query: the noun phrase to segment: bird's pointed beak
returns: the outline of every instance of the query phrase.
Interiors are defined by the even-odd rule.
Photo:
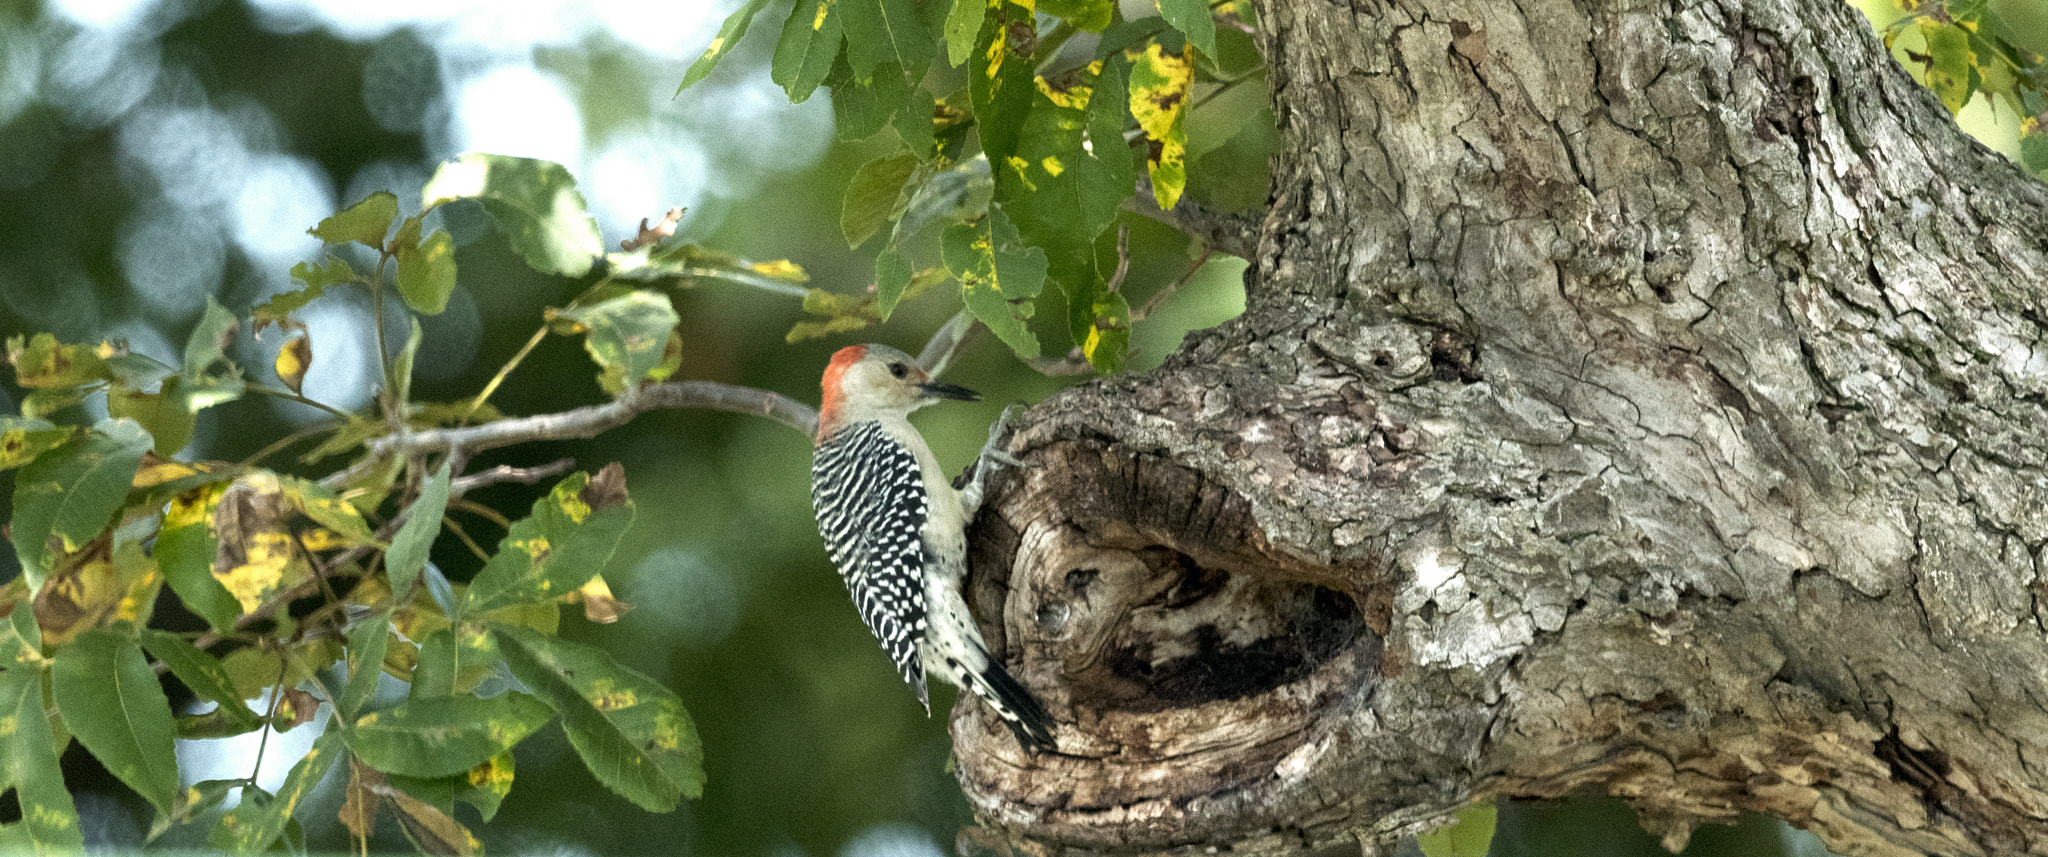
[[[980,400],[980,395],[975,391],[956,385],[934,381],[918,385],[919,389],[927,396],[932,397],[958,400],[971,402]]]

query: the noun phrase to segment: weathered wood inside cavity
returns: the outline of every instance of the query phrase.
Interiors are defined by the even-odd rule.
[[[1059,719],[1059,754],[1026,758],[1019,750],[962,758],[961,777],[981,810],[1064,827],[1067,841],[1112,847],[1133,841],[1203,829],[1205,815],[1283,779],[1285,761],[1327,736],[1317,725],[1329,710],[1354,707],[1370,696],[1385,620],[1385,600],[1358,589],[1368,570],[1324,568],[1270,551],[1240,497],[1181,466],[1099,439],[1073,439],[1035,452],[1007,487],[1000,514],[983,516],[974,534],[977,600],[989,616],[999,604],[1004,625],[989,637],[1012,652],[1013,671]],[[955,719],[956,728],[983,733],[1001,726],[979,710]]]

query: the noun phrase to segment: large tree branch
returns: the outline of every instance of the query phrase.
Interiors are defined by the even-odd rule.
[[[1264,3],[1259,18],[1284,142],[1240,320],[1198,336],[1155,374],[1078,387],[1035,408],[1012,448],[1040,466],[1010,479],[982,519],[976,595],[1020,675],[1061,721],[1060,756],[1021,758],[973,706],[956,713],[961,778],[996,847],[1143,850],[1207,844],[1279,852],[1357,838],[1371,848],[1477,793],[1540,797],[1592,791],[1628,797],[1669,845],[1683,844],[1695,824],[1760,810],[1814,830],[1840,852],[1961,854],[2048,852],[2048,642],[2038,610],[2048,518],[2048,368],[2048,190],[1960,135],[1934,99],[1898,71],[1854,10],[1828,0],[1367,1],[1349,4]]]

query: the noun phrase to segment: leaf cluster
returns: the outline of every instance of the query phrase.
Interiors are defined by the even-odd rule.
[[[2048,180],[2048,57],[2023,46],[2012,27],[1996,13],[1989,0],[1893,0],[1893,5],[1904,14],[1880,29],[1886,47],[1929,88],[1952,114],[1958,113],[1981,93],[2020,119],[2020,160],[2027,169]]]
[[[1048,284],[1065,300],[1065,330],[1082,357],[1097,373],[1113,373],[1126,362],[1133,312],[1119,288],[1125,263],[1116,240],[1118,213],[1148,205],[1172,211],[1190,189],[1190,157],[1232,145],[1270,146],[1270,122],[1262,111],[1234,103],[1211,112],[1199,137],[1189,134],[1194,108],[1263,73],[1248,37],[1250,9],[1235,0],[1156,0],[1160,16],[1127,20],[1115,0],[1062,0],[1034,3],[1003,0],[797,0],[778,28],[771,77],[796,102],[829,86],[841,138],[861,141],[891,129],[886,152],[860,168],[844,194],[841,226],[851,247],[883,235],[872,288],[856,298],[814,292],[804,307],[822,319],[800,323],[788,334],[791,341],[847,331],[886,321],[900,303],[949,278],[958,283],[965,309],[1023,359],[1039,358],[1045,349],[1031,321]],[[704,78],[769,4],[753,0],[734,13],[683,81],[684,88]],[[1149,184],[1151,203],[1137,199],[1141,166]]]
[[[466,475],[467,449],[406,447],[400,440],[442,427],[500,420],[485,391],[457,403],[413,402],[409,390],[420,325],[386,364],[376,414],[344,414],[247,462],[177,461],[199,410],[253,392],[309,403],[299,385],[317,350],[294,314],[341,288],[395,293],[412,314],[441,313],[459,276],[451,237],[427,225],[443,205],[479,205],[532,267],[588,283],[577,299],[547,313],[537,332],[579,336],[613,394],[665,377],[677,367],[676,316],[666,291],[712,277],[794,286],[803,274],[788,263],[756,265],[647,234],[608,254],[567,171],[549,162],[475,154],[445,164],[427,185],[418,215],[401,216],[395,195],[378,192],[323,220],[309,231],[330,245],[360,245],[293,268],[300,285],[240,317],[211,300],[176,367],[128,352],[119,342],[65,343],[46,333],[9,339],[6,356],[29,395],[22,416],[0,418],[0,470],[16,470],[10,535],[26,573],[0,589],[0,721],[0,789],[16,790],[23,818],[0,826],[0,848],[76,852],[84,841],[57,759],[74,740],[157,811],[152,836],[186,824],[210,824],[210,843],[238,854],[304,844],[295,816],[311,788],[338,765],[348,772],[341,824],[366,843],[384,817],[426,853],[474,854],[479,841],[452,813],[463,802],[489,821],[514,780],[513,747],[553,722],[598,781],[648,811],[666,811],[702,791],[701,747],[693,723],[676,695],[597,649],[557,638],[563,604],[581,604],[588,619],[611,622],[623,610],[600,576],[634,515],[619,465],[563,478],[516,523],[461,498],[490,474]],[[255,774],[181,788],[172,741],[303,727],[325,703],[334,713],[275,793],[259,788]],[[293,335],[276,362],[277,385],[248,381],[230,354],[235,335],[275,325]],[[324,435],[305,461],[354,451],[350,465],[317,482],[259,465],[267,453]],[[429,559],[435,540],[451,532],[484,561],[470,581],[449,580]],[[466,510],[507,527],[494,551],[479,547],[451,515]],[[176,716],[158,678],[167,673],[211,710]],[[84,397],[104,393],[110,416],[91,425],[60,422]],[[204,624],[203,631],[164,631],[166,598]]]

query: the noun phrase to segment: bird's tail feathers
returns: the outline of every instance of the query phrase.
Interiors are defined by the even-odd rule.
[[[1031,695],[991,657],[981,669],[965,671],[970,678],[971,689],[989,703],[997,715],[1012,732],[1027,752],[1037,754],[1057,749],[1052,733],[1052,717]]]

